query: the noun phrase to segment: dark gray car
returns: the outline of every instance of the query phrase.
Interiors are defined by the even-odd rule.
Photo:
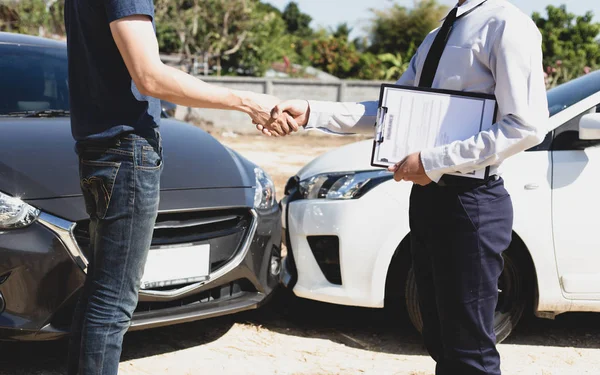
[[[0,339],[41,340],[59,338],[68,332],[73,309],[85,277],[87,244],[89,240],[87,215],[79,184],[78,162],[70,129],[68,98],[66,47],[63,43],[21,35],[0,33]],[[143,285],[131,329],[141,329],[196,320],[255,308],[265,301],[277,285],[279,268],[281,235],[281,214],[275,199],[273,183],[264,171],[195,126],[164,118],[161,125],[165,166],[161,182],[161,202],[150,254],[161,254],[162,266],[153,269],[153,282]],[[198,262],[198,273],[185,266],[185,274],[173,276],[173,270],[190,262]],[[163,269],[166,280],[159,279]]]

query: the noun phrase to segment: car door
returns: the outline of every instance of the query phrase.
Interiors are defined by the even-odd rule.
[[[587,105],[588,109],[578,114],[556,129],[552,146],[553,171],[552,178],[552,209],[553,231],[557,264],[563,291],[568,298],[573,299],[600,300],[600,141],[579,140],[579,121],[585,114],[600,112],[600,103],[596,99]]]

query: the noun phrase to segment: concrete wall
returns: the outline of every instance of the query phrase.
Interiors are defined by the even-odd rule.
[[[378,100],[380,88],[383,82],[375,81],[355,81],[349,80],[329,82],[299,79],[280,79],[258,78],[201,76],[200,78],[206,82],[238,90],[244,90],[274,95],[282,99],[305,99],[327,101],[344,101],[357,102],[369,100]],[[203,109],[192,109],[193,116],[213,123],[216,128],[230,130],[239,133],[251,133],[256,131],[249,117],[241,112]],[[188,113],[187,108],[178,108],[177,117],[182,118]]]

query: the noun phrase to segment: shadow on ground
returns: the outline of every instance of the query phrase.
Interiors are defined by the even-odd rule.
[[[128,333],[125,338],[122,360],[125,361],[173,352],[210,343],[225,335],[235,323],[247,324],[262,327],[270,331],[285,335],[326,340],[362,350],[394,354],[427,356],[420,337],[402,313],[394,314],[382,309],[370,309],[332,305],[293,297],[287,291],[279,291],[270,303],[260,309],[235,315],[168,327]],[[557,317],[554,321],[527,317],[503,344],[512,345],[528,345],[600,349],[600,314],[585,314],[575,313]],[[65,374],[67,341],[27,343],[0,342],[0,375],[28,375],[32,374],[49,375]]]
[[[177,351],[206,344],[216,340],[228,332],[235,322],[233,316],[224,317],[167,327],[129,333],[125,336],[121,361],[124,361]],[[66,362],[68,346],[67,340],[47,342],[0,342],[0,375],[66,375]]]
[[[406,314],[393,315],[385,310],[334,305],[298,298],[285,291],[279,291],[278,295],[266,306],[259,310],[247,312],[238,316],[243,322],[258,325],[278,333],[295,336],[328,340],[354,348],[394,354],[413,355],[427,355],[418,332],[409,323]]]
[[[371,309],[332,305],[293,297],[281,291],[276,299],[259,311],[246,312],[242,316],[250,323],[260,325],[270,330],[284,334],[325,339],[349,346],[368,350],[393,354],[418,355],[427,355],[418,332],[410,324],[405,313],[394,313],[381,309]],[[530,316],[525,317],[503,344],[583,348],[600,349],[600,313],[571,313],[558,316],[555,320],[541,319]]]

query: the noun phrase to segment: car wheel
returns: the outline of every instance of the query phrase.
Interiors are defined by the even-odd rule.
[[[504,269],[499,281],[499,297],[496,309],[494,321],[494,327],[497,343],[499,343],[506,339],[522,317],[527,305],[527,296],[532,294],[527,294],[527,289],[526,270],[521,269],[525,263],[518,257],[519,251],[511,252],[507,250],[503,255],[505,264]],[[418,297],[414,273],[412,267],[408,272],[405,287],[405,301],[408,315],[411,322],[416,329],[421,333],[423,325],[418,301]]]

